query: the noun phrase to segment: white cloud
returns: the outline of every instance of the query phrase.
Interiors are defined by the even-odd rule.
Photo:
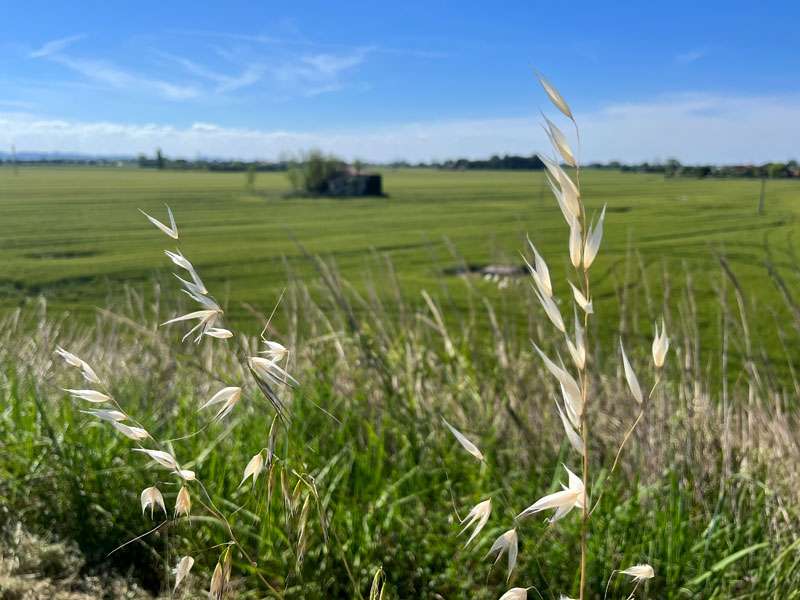
[[[62,50],[85,37],[84,35],[80,34],[52,40],[42,45],[39,49],[32,51],[29,55],[30,58],[44,58],[60,52]]]
[[[381,161],[403,158],[415,161],[459,157],[484,157],[496,153],[529,154],[548,147],[537,118],[494,118],[463,120],[448,120],[311,132],[234,128],[199,122],[187,128],[168,125],[75,121],[45,118],[20,112],[0,114],[0,148],[15,143],[21,151],[67,151],[97,154],[135,154],[161,147],[167,155],[189,157],[202,156],[275,159],[285,152],[295,152],[315,147],[347,157]],[[577,115],[582,131],[584,162],[617,159],[625,161],[657,160],[674,157],[686,163],[741,163],[798,158],[797,140],[800,136],[800,97],[737,97],[702,94],[681,94],[645,102],[610,105],[598,111]]]

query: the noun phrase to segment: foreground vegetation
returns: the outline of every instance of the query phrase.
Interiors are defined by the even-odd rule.
[[[398,297],[390,310],[376,298],[362,299],[326,269],[327,292],[315,298],[301,282],[292,282],[271,329],[278,337],[308,326],[287,341],[299,350],[292,370],[303,383],[292,406],[293,426],[279,454],[288,458],[287,471],[312,477],[320,492],[319,511],[301,510],[304,503],[287,478],[260,479],[254,492],[238,483],[253,448],[264,444],[266,403],[250,388],[230,420],[202,436],[174,443],[214,493],[214,500],[234,513],[234,531],[258,558],[257,565],[235,564],[241,590],[263,596],[258,579],[246,575],[256,570],[287,597],[367,597],[376,569],[384,568],[388,597],[498,597],[505,587],[505,570],[483,559],[487,543],[459,551],[457,515],[480,500],[475,489],[500,493],[508,499],[496,511],[510,518],[531,500],[531,490],[553,489],[553,475],[569,450],[552,409],[551,383],[506,310],[476,297],[473,311],[487,314],[497,326],[486,336],[468,327],[448,329],[439,304],[407,304]],[[742,321],[734,295],[718,306],[729,355],[751,352],[747,370],[732,373],[723,389],[708,377],[710,357],[696,334],[696,300],[687,296],[667,318],[676,354],[667,366],[669,385],[632,441],[621,479],[605,488],[603,513],[590,538],[589,590],[603,590],[609,567],[650,560],[657,571],[647,597],[748,598],[792,598],[800,585],[797,499],[794,387],[769,376],[771,367],[760,358],[758,342],[747,337],[748,304]],[[0,495],[7,527],[21,521],[28,530],[78,542],[88,570],[117,568],[155,591],[167,585],[168,568],[186,547],[196,548],[195,584],[204,588],[218,555],[219,526],[200,515],[106,555],[151,526],[138,508],[138,491],[160,479],[159,472],[130,467],[131,443],[81,414],[58,387],[71,376],[50,353],[56,343],[66,345],[113,376],[112,391],[161,438],[178,437],[201,426],[198,409],[223,373],[233,377],[240,368],[236,354],[256,347],[254,338],[226,348],[204,343],[195,360],[175,338],[155,328],[173,309],[147,302],[131,291],[112,313],[105,313],[92,328],[40,308],[11,313],[0,326],[3,408],[0,430],[4,454]],[[578,521],[563,521],[556,530],[534,519],[523,525],[519,573],[547,598],[574,585],[576,575],[561,568],[574,556]],[[599,381],[604,419],[595,428],[593,453],[606,464],[633,417],[618,398],[627,392],[622,375]],[[493,465],[477,471],[440,423],[441,415],[471,434],[470,423],[481,423],[479,442]],[[618,362],[613,344],[600,344],[590,358],[600,372],[613,373]],[[646,342],[650,334],[625,318],[626,341]],[[543,336],[541,311],[532,305],[525,330]],[[644,285],[630,284],[628,298],[644,303]],[[485,539],[500,533],[501,518],[491,519]],[[162,486],[169,507],[177,490]],[[643,371],[648,355],[631,357]],[[609,598],[626,594],[612,585]]]

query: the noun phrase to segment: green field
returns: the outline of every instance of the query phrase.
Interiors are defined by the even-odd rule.
[[[18,305],[31,296],[44,295],[52,307],[85,314],[100,305],[124,283],[147,287],[155,272],[167,273],[170,265],[160,251],[170,243],[137,212],[138,207],[165,219],[164,202],[173,207],[181,233],[181,247],[235,318],[243,316],[243,302],[267,311],[290,274],[313,280],[315,275],[307,253],[334,261],[342,276],[360,289],[386,285],[384,255],[391,259],[405,295],[416,299],[421,288],[437,293],[453,308],[463,309],[467,301],[460,278],[442,276],[442,270],[460,263],[517,263],[528,233],[557,274],[569,274],[563,246],[566,226],[539,172],[490,172],[384,171],[384,186],[388,199],[284,199],[288,185],[283,173],[258,174],[256,194],[244,192],[244,175],[143,170],[27,168],[14,175],[10,169],[0,169],[0,209],[3,231],[0,241],[0,287],[3,305]],[[800,212],[800,183],[785,180],[769,181],[765,215],[756,216],[760,181],[667,179],[660,176],[591,171],[583,173],[584,198],[590,210],[608,205],[604,242],[595,277],[599,308],[622,283],[625,255],[632,246],[642,255],[630,268],[629,280],[640,279],[643,264],[650,280],[652,300],[659,306],[665,271],[670,274],[670,291],[676,303],[685,282],[684,271],[691,272],[704,328],[716,318],[714,286],[721,280],[715,254],[727,255],[749,299],[776,304],[779,297],[763,266],[768,241],[774,262],[782,269],[795,269],[790,246]],[[484,292],[494,295],[492,283],[479,283]],[[555,277],[563,293],[567,288],[561,277]]]

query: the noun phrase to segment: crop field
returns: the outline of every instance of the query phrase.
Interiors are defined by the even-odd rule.
[[[259,173],[255,193],[245,192],[243,174],[116,169],[27,168],[14,175],[10,169],[0,169],[0,285],[2,306],[15,306],[43,294],[53,310],[67,310],[85,320],[125,283],[147,291],[155,273],[167,274],[169,264],[153,240],[151,227],[137,209],[165,219],[164,203],[171,205],[182,231],[181,250],[192,258],[212,288],[225,291],[222,299],[234,321],[246,317],[245,304],[267,312],[290,276],[315,281],[313,255],[331,261],[343,277],[359,290],[386,290],[389,259],[404,297],[418,300],[421,289],[440,295],[450,315],[463,313],[470,299],[463,278],[446,275],[461,265],[520,264],[527,234],[556,271],[569,267],[563,248],[566,225],[539,172],[449,172],[389,169],[383,173],[388,198],[339,200],[284,198],[288,185],[284,173]],[[757,216],[760,180],[701,180],[589,170],[582,175],[585,203],[595,213],[607,204],[608,215],[596,286],[596,305],[603,311],[603,298],[612,299],[625,277],[626,255],[629,280],[648,279],[651,301],[660,307],[665,291],[677,302],[689,274],[704,331],[714,325],[721,274],[718,257],[726,257],[748,299],[780,311],[780,295],[763,264],[767,260],[793,282],[797,277],[793,240],[798,230],[800,184],[788,180],[768,181],[765,213]],[[480,292],[502,297],[509,319],[523,312],[519,291],[499,293],[492,283],[475,280]],[[774,331],[774,314],[757,313],[763,327]],[[617,302],[608,302],[608,312],[615,312]]]
[[[531,339],[554,357],[570,360],[529,285],[530,276],[489,280],[469,270],[488,265],[520,266],[528,234],[546,260],[570,335],[568,228],[540,172],[384,170],[385,199],[288,198],[285,174],[261,173],[250,191],[242,174],[104,168],[0,168],[0,597],[22,597],[35,584],[44,598],[126,597],[139,599],[204,597],[221,562],[230,565],[229,598],[468,598],[496,600],[513,584],[550,600],[577,588],[580,520],[574,513],[553,525],[540,514],[521,518],[520,511],[563,481],[563,467],[579,463],[554,405],[559,387],[531,346]],[[764,214],[757,214],[760,180],[700,180],[587,169],[579,175],[589,216],[607,206],[602,249],[591,269],[594,306],[582,385],[591,392],[592,514],[586,598],[800,599],[800,525],[797,356],[800,332],[794,240],[800,211],[800,184],[789,180],[767,181]],[[183,324],[159,327],[167,318],[192,310],[162,250],[177,247],[192,261],[235,332],[233,338],[182,342]],[[248,370],[262,329],[292,350],[284,357],[298,387],[278,391],[288,417]],[[87,416],[86,409],[112,405],[87,401],[80,370],[53,355],[59,345],[90,362],[103,388],[148,437]],[[519,537],[519,559],[512,573],[485,556],[492,542],[511,526]],[[157,445],[179,456],[193,477],[181,481],[134,451]],[[468,548],[459,521],[489,496],[495,501],[485,528]],[[238,387],[241,400],[219,419],[203,406],[222,385]],[[651,357],[652,323],[663,316],[671,344],[663,368]],[[165,202],[173,209],[180,232],[179,244],[154,228],[136,209],[166,221]],[[618,350],[621,339],[648,397],[637,405]],[[657,576],[636,588],[618,569],[647,561]],[[192,555],[195,565],[176,593],[172,570],[180,557]],[[159,486],[166,509],[143,510],[141,492]],[[270,460],[252,481],[241,478],[256,451]],[[175,514],[179,485],[191,490],[191,514]],[[473,450],[444,427],[442,417],[469,436]]]

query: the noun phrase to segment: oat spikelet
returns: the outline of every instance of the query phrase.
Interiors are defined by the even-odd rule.
[[[498,562],[504,553],[508,555],[508,562],[507,581],[509,580],[516,565],[518,553],[518,537],[516,529],[511,529],[500,535],[495,541],[486,555],[485,558],[495,554],[495,563]]]
[[[459,534],[463,534],[468,528],[474,525],[473,531],[465,544],[465,547],[469,545],[485,526],[491,514],[491,498],[490,498],[474,506],[461,522],[464,526]]]
[[[176,240],[178,239],[178,232],[172,212],[169,206],[165,205],[166,206],[170,223],[170,226],[166,226],[161,222],[140,209],[140,211],[151,223],[163,232],[170,237]]]
[[[620,347],[622,355],[625,377],[631,393],[639,404],[643,404],[643,394],[637,377],[627,357],[621,339],[620,342]]]
[[[191,508],[191,500],[188,488],[186,486],[182,486],[177,496],[174,510],[176,518],[182,516],[189,516]]]
[[[75,398],[82,399],[92,403],[105,403],[111,401],[112,398],[106,394],[95,390],[87,389],[63,389],[68,393]]]
[[[536,72],[537,78],[551,101],[565,116],[574,121],[574,118],[570,108],[567,103],[555,87],[540,73]]]
[[[652,346],[652,354],[655,367],[660,369],[664,364],[666,355],[669,348],[669,340],[667,336],[663,317],[662,316],[660,333],[659,330],[658,323],[654,323],[655,334]]]
[[[584,485],[581,479],[565,466],[564,467],[569,477],[569,483],[566,487],[562,485],[562,491],[557,492],[544,496],[520,513],[517,518],[527,517],[542,511],[552,509],[557,509],[554,515],[550,520],[552,523],[564,517],[574,508],[578,508],[583,509],[586,502],[586,497]]]
[[[173,572],[175,576],[175,584],[173,590],[173,594],[175,593],[182,582],[192,569],[195,560],[190,556],[184,556],[179,561]]]
[[[259,452],[250,459],[244,470],[243,478],[238,487],[241,487],[250,476],[254,484],[262,471],[264,467],[264,458],[262,452]]]
[[[641,581],[653,578],[655,575],[653,567],[648,564],[638,564],[621,571],[620,573],[631,577],[636,581]]]
[[[442,420],[445,425],[451,432],[464,449],[480,461],[484,461],[484,457],[479,448],[464,435],[450,424],[442,417]]]
[[[110,422],[112,426],[125,436],[132,440],[139,441],[150,437],[149,433],[144,428],[126,425],[115,420]]]
[[[143,514],[149,506],[151,513],[151,518],[153,518],[155,508],[158,507],[166,514],[166,510],[163,495],[157,487],[153,486],[144,489],[141,493],[140,500]]]

